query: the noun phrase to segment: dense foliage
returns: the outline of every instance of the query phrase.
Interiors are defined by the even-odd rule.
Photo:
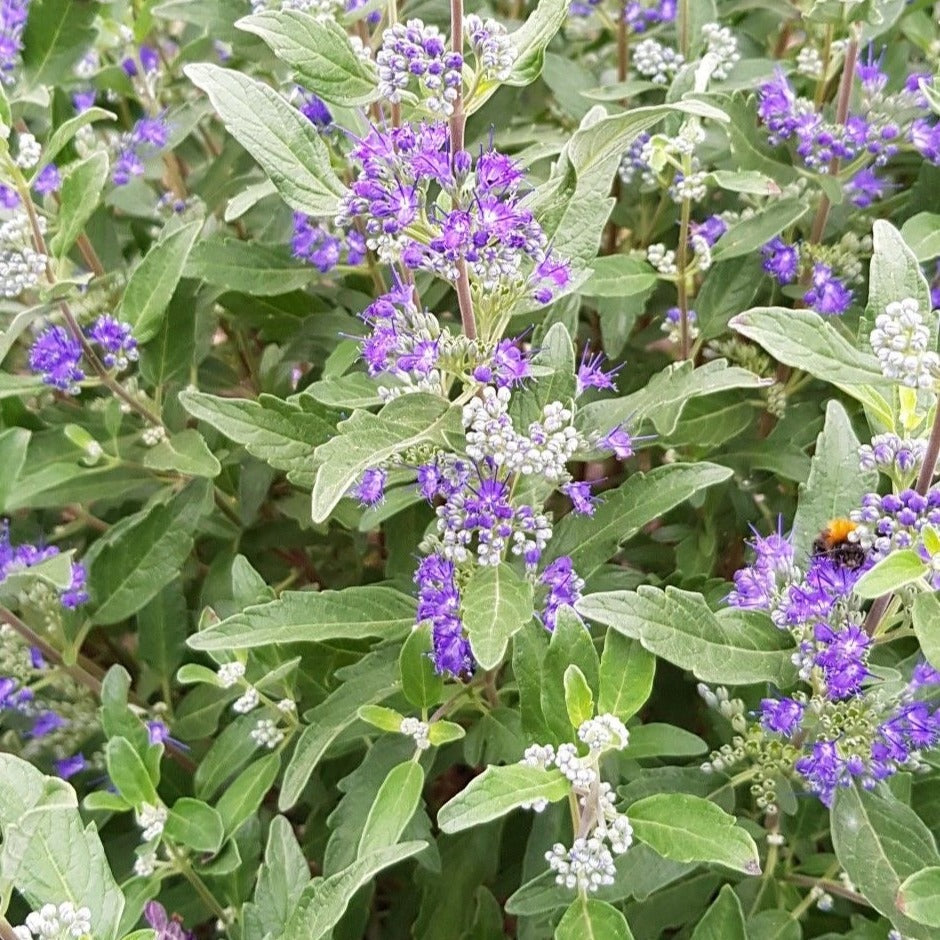
[[[940,304],[940,28],[929,0],[515,0],[467,10],[456,0],[87,0],[0,0],[0,728],[0,938],[315,940],[319,938],[753,940],[932,938],[940,928],[940,541],[938,308]]]

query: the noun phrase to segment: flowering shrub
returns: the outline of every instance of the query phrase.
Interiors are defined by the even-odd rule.
[[[309,938],[751,940],[932,938],[940,928],[940,482],[940,116],[938,12],[930,2],[894,0],[544,0],[483,6],[326,0],[0,0],[0,877],[0,938],[305,940]]]

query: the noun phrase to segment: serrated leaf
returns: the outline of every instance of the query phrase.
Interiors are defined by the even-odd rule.
[[[93,622],[100,624],[116,623],[137,612],[167,584],[175,578],[193,546],[193,535],[203,514],[209,509],[210,487],[203,481],[195,480],[167,504],[154,506],[105,545],[95,557],[89,577],[92,594],[98,605],[93,615]]]
[[[490,765],[481,774],[471,780],[469,784],[438,811],[438,825],[445,833],[453,833],[497,819],[523,804],[541,799],[556,802],[566,797],[570,789],[570,784],[560,771],[520,765],[496,766]]]
[[[615,554],[619,546],[638,533],[648,523],[657,519],[701,490],[727,480],[733,474],[729,468],[705,462],[694,464],[677,463],[656,468],[646,474],[634,473],[618,488],[601,494],[593,516],[567,515],[556,526],[545,556],[547,562],[567,554],[571,557],[574,568],[580,576],[586,579]]]
[[[701,595],[671,587],[664,591],[642,584],[635,592],[619,591],[590,594],[575,605],[582,615],[638,640],[647,650],[692,673],[701,681],[734,684],[769,682],[785,687],[791,682],[794,670],[791,660],[792,646],[787,635],[773,626],[769,618],[733,608],[712,612]]]
[[[381,786],[364,823],[356,855],[361,858],[371,853],[394,845],[399,839],[418,807],[424,782],[424,770],[417,762],[410,760],[399,764],[390,771]]]
[[[753,876],[761,872],[757,847],[750,835],[742,828],[736,825],[735,817],[725,812],[709,800],[687,794],[668,793],[651,796],[632,804],[627,811],[636,838],[648,845],[663,857],[677,861],[716,863]]]
[[[336,415],[328,409],[314,405],[306,410],[269,395],[261,395],[258,401],[223,398],[193,390],[185,390],[179,394],[180,403],[190,414],[214,427],[232,440],[244,446],[252,454],[277,469],[296,472],[309,471],[313,466],[312,451],[335,432]]]
[[[327,878],[314,880],[303,892],[280,940],[320,940],[328,935],[331,929],[341,918],[354,894],[386,867],[411,857],[426,847],[428,843],[421,841],[411,841],[370,853],[339,872]]]
[[[848,515],[849,511],[860,504],[864,495],[877,487],[877,472],[859,469],[858,453],[860,444],[843,405],[831,399],[827,404],[825,422],[822,432],[818,436],[807,482],[799,487],[799,501],[793,524],[793,543],[799,553],[809,553],[814,538],[831,519]]]
[[[457,433],[460,429],[460,409],[439,397],[425,393],[415,393],[393,399],[377,414],[356,410],[351,417],[340,424],[337,435],[316,449],[314,457],[318,465],[312,496],[312,517],[315,522],[323,522],[365,469],[378,465],[392,456],[420,443],[445,443],[446,432]]]
[[[283,9],[263,11],[239,20],[235,26],[261,38],[283,62],[296,71],[298,82],[327,102],[347,107],[363,105],[376,98],[378,76],[372,63],[362,59],[353,48],[345,31],[334,19],[317,19],[300,10]]]
[[[532,601],[533,591],[531,583],[521,578],[506,562],[496,566],[478,566],[461,590],[462,618],[474,657],[483,669],[493,669],[501,663],[507,650],[509,639],[531,619],[533,612]]]
[[[190,637],[188,642],[191,648],[202,650],[226,650],[258,647],[276,643],[299,642],[323,642],[340,639],[392,638],[402,636],[415,622],[415,602],[411,597],[391,588],[377,585],[353,586],[340,591],[285,591],[274,601],[250,607]]]
[[[940,858],[933,835],[912,809],[887,793],[875,794],[851,787],[837,789],[831,812],[831,827],[833,844],[838,861],[857,889],[875,909],[888,918],[901,933],[917,940],[926,940],[933,935],[929,929],[905,916],[897,907],[898,893],[903,882],[911,875],[925,868],[940,865]]]
[[[893,592],[904,586],[924,578],[930,570],[927,565],[915,550],[909,549],[894,551],[863,574],[853,588],[853,592],[862,598],[871,599]]]
[[[624,916],[618,909],[603,901],[587,897],[582,894],[568,908],[559,923],[555,933],[555,940],[633,940],[633,935]]]
[[[600,663],[598,713],[614,714],[624,722],[638,712],[651,694],[657,659],[637,641],[629,638],[614,630],[607,630]]]
[[[277,92],[260,82],[240,73],[204,63],[186,66],[183,71],[195,85],[207,93],[213,106],[231,134],[258,162],[291,208],[310,215],[331,217],[335,215],[345,188],[332,169],[328,151],[312,123],[288,104]]]
[[[139,343],[146,343],[157,334],[165,311],[182,276],[188,255],[202,226],[202,222],[197,220],[165,232],[153,245],[131,274],[124,292],[120,310],[120,319],[130,324]]]

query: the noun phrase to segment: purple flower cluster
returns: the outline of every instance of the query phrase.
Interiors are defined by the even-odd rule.
[[[128,77],[135,77],[139,74],[138,61],[144,72],[148,75],[158,71],[160,66],[160,56],[157,49],[146,44],[142,44],[136,54],[127,56],[121,61],[121,68]]]
[[[27,17],[30,0],[0,0],[0,79],[6,84],[12,83],[13,77],[12,73],[19,65],[22,48],[22,36]]]
[[[80,382],[86,377],[80,365],[82,354],[81,344],[75,339],[61,326],[53,326],[42,331],[34,342],[29,353],[29,364],[32,371],[42,376],[43,382],[69,394],[78,394]]]
[[[830,265],[818,261],[813,264],[810,284],[803,296],[804,303],[821,314],[832,316],[842,315],[848,310],[854,300],[854,291],[835,275]],[[763,270],[783,286],[792,283],[799,277],[801,265],[800,250],[798,246],[786,243],[780,237],[776,237],[762,247]]]
[[[85,330],[88,340],[100,347],[102,363],[108,368],[116,368],[121,370],[127,367],[130,361],[136,361],[138,357],[137,342],[132,333],[132,327],[127,323],[119,321],[109,315],[103,315],[98,317],[92,325]]]
[[[333,118],[331,111],[325,102],[315,94],[300,88],[301,96],[298,109],[318,128],[324,130],[332,126]]]
[[[460,614],[460,592],[456,583],[456,569],[454,563],[437,554],[431,554],[422,559],[416,571],[414,579],[418,589],[417,623],[430,622],[432,634],[434,664],[437,672],[460,678],[472,674],[475,665],[468,641],[464,635]]]
[[[157,901],[149,901],[144,907],[144,918],[147,923],[155,932],[155,940],[193,940],[194,934],[183,927],[179,915],[169,916],[165,907]]]
[[[727,603],[738,608],[771,611],[779,600],[783,589],[794,577],[794,549],[791,540],[782,534],[782,518],[778,523],[778,530],[763,537],[754,532],[755,538],[748,543],[755,553],[755,562],[734,573],[735,589],[728,595]]]
[[[387,472],[381,468],[373,468],[365,470],[361,479],[355,488],[354,494],[362,507],[375,507],[384,500],[385,490],[387,479]]]
[[[539,577],[539,583],[546,586],[548,590],[543,605],[541,620],[547,630],[554,632],[558,609],[564,605],[573,606],[582,596],[581,592],[585,583],[574,570],[572,559],[568,556],[560,556],[546,567]]]
[[[871,492],[863,497],[861,508],[850,512],[850,518],[857,526],[851,537],[871,552],[873,558],[882,558],[895,549],[903,549],[915,547],[921,539],[921,533],[925,526],[940,527],[940,487],[934,487],[924,496],[911,489],[906,489],[896,494],[890,493],[883,496]]]
[[[293,236],[291,240],[291,247],[294,257],[307,261],[314,266],[322,273],[327,273],[340,263],[345,252],[345,263],[352,266],[360,264],[365,257],[366,249],[365,240],[357,230],[353,229],[341,236],[332,234],[323,226],[312,220],[303,213],[295,212],[293,216]]]
[[[635,33],[642,33],[653,27],[666,22],[671,22],[675,19],[677,10],[677,0],[629,0],[624,5],[623,18],[629,29]]]
[[[602,353],[591,354],[590,346],[586,345],[583,351],[580,364],[576,376],[576,394],[580,395],[589,387],[604,390],[616,390],[615,377],[623,366],[617,366],[606,371],[602,369],[605,358]]]
[[[60,173],[55,164],[49,164],[43,168],[37,176],[33,184],[36,191],[43,195],[47,195],[56,192],[60,189],[62,181]]]
[[[4,521],[0,526],[0,583],[11,575],[36,566],[49,559],[58,555],[60,550],[57,546],[39,546],[29,543],[15,545],[11,544],[8,524]],[[61,593],[59,598],[62,606],[68,609],[74,609],[88,601],[88,595],[86,589],[87,571],[81,563],[73,562],[71,568],[71,585]]]
[[[386,263],[400,262],[409,269],[426,269],[455,282],[461,261],[468,265],[471,277],[486,291],[527,286],[538,303],[547,303],[571,281],[568,265],[553,256],[542,228],[522,202],[523,170],[510,158],[493,149],[482,152],[475,162],[465,150],[451,156],[445,123],[400,126],[387,132],[374,128],[352,148],[351,157],[362,166],[337,220],[343,229],[352,228],[356,219],[363,222],[368,243]],[[452,209],[444,211],[437,196],[428,196],[430,186],[448,193]]]
[[[112,169],[112,182],[119,186],[127,185],[132,178],[144,175],[144,158],[149,151],[159,150],[166,146],[169,136],[169,127],[164,116],[138,119],[131,131],[124,136],[120,149]]]
[[[500,388],[508,388],[521,384],[533,374],[529,359],[519,346],[518,340],[503,339],[496,346],[491,357],[476,366],[473,372],[474,379],[484,384],[493,384]]]
[[[917,439],[903,439],[894,434],[886,433],[873,437],[870,444],[862,445],[859,449],[859,467],[864,470],[877,470],[898,478],[908,478],[918,470],[924,459],[926,448],[926,441]]]

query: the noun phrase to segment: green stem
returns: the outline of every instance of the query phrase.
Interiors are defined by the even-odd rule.
[[[228,922],[228,915],[209,890],[203,881],[194,870],[186,856],[178,855],[174,849],[167,846],[167,851],[175,865],[176,871],[186,879],[209,910],[224,924]]]

